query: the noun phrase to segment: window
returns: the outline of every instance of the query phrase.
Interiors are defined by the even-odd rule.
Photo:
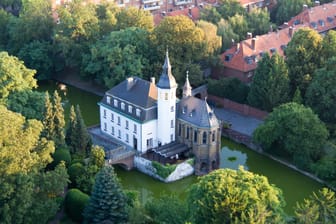
[[[112,126],[111,134],[114,135],[115,134],[114,131],[114,127]]]
[[[216,139],[216,134],[215,130],[212,134],[212,141],[214,142]]]
[[[171,128],[174,128],[174,120],[171,120]]]
[[[178,136],[181,136],[181,124],[179,124],[178,129]]]
[[[147,148],[152,148],[153,144],[153,139],[151,138],[146,140],[148,141],[146,142],[147,144]]]
[[[126,142],[129,142],[129,136],[130,135],[126,134]]]
[[[168,100],[168,93],[165,93],[165,100]]]
[[[174,139],[173,134],[170,135],[170,140],[173,141]]]
[[[121,132],[122,131],[118,130],[118,138],[121,138]]]
[[[118,100],[114,99],[114,106],[117,107],[118,107]]]
[[[136,109],[136,116],[140,117],[141,111],[140,109]]]
[[[186,131],[187,129],[186,134],[186,139],[189,139],[189,127],[187,127]]]
[[[203,144],[206,144],[207,140],[207,133],[205,132],[203,132],[203,136],[202,141]]]
[[[194,142],[197,143],[198,138],[196,129],[194,132]]]
[[[110,104],[111,102],[111,98],[112,97],[108,96],[107,96],[106,100],[107,98],[107,103]]]
[[[131,113],[133,112],[133,108],[130,104],[128,107],[128,112]]]
[[[117,123],[120,127],[120,117],[118,115],[118,123]]]
[[[133,131],[136,135],[137,131],[137,126],[138,125],[134,124],[134,131]]]
[[[104,121],[104,131],[107,131],[107,125]]]
[[[173,112],[174,112],[174,106],[171,106],[171,107],[170,111]]]
[[[111,122],[114,122],[114,115],[115,114],[111,113]]]
[[[106,110],[104,108],[103,113],[103,117],[106,118]]]
[[[124,110],[125,110],[125,103],[122,102],[121,105],[121,109]]]
[[[129,123],[127,119],[126,122],[126,129],[129,129]]]

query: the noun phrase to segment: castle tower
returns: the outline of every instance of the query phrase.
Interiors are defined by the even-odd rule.
[[[185,85],[184,83],[183,92],[183,98],[190,96],[192,96],[192,88],[189,81],[188,76],[188,72],[187,70]]]
[[[157,127],[158,133],[157,138],[158,136],[158,144],[163,145],[175,141],[175,137],[176,109],[176,94],[177,84],[174,77],[171,72],[171,66],[169,61],[168,52],[167,50],[165,60],[163,67],[162,66],[163,70],[158,83],[157,84],[158,97],[157,101],[158,107],[158,122]]]

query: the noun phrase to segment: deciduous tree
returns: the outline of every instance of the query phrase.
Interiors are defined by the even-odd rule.
[[[117,19],[117,29],[120,29],[119,30],[128,28],[132,27],[136,27],[147,30],[148,31],[152,31],[154,27],[153,17],[151,13],[142,9],[137,8],[133,7],[127,7],[129,8],[124,8],[120,11],[118,12],[116,17]]]
[[[189,210],[192,216],[192,221],[195,223],[267,223],[284,223],[284,216],[283,208],[285,204],[281,190],[270,184],[266,177],[249,172],[240,167],[240,170],[222,169],[214,171],[207,175],[200,178],[199,182],[191,186],[188,198]]]
[[[311,1],[309,0],[280,0],[282,1],[277,1],[276,16],[276,23],[279,25],[283,24],[283,23],[288,21],[294,16],[301,12],[303,9],[303,5],[306,4],[307,6],[311,4]]]
[[[280,153],[283,155],[289,155],[293,160],[295,164],[302,168],[309,169],[313,162],[315,162],[323,156],[323,147],[326,142],[328,136],[328,132],[325,126],[311,109],[296,103],[286,103],[288,104],[283,104],[273,110],[273,112],[269,114],[264,123],[256,129],[253,135],[254,140],[262,146],[267,151],[274,153]]]
[[[65,136],[64,131],[65,133],[65,127],[64,110],[62,104],[62,99],[59,95],[57,91],[55,89],[53,96],[53,116],[54,120],[55,132],[53,137],[54,141],[57,146],[61,146],[65,144]]]

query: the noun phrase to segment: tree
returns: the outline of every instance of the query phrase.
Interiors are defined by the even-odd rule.
[[[102,223],[108,221],[112,223],[126,223],[128,218],[127,210],[126,205],[126,197],[123,192],[113,168],[114,167],[106,166],[97,174],[94,187],[88,204],[85,208],[83,213],[84,217],[84,223]]]
[[[52,74],[53,70],[52,46],[50,42],[45,41],[41,41],[35,40],[23,46],[18,53],[19,58],[22,59],[26,63],[28,67],[33,68],[37,70],[37,74],[36,79],[41,80],[50,79]]]
[[[285,204],[281,190],[270,184],[266,177],[249,172],[240,167],[239,170],[221,169],[214,171],[207,175],[200,178],[199,182],[191,186],[188,196],[189,209],[194,223],[280,223],[284,223],[284,215],[283,208]]]
[[[4,10],[1,7],[0,9],[0,51],[8,49],[7,48],[7,44],[9,40],[9,30],[8,25],[12,15],[8,13]]]
[[[121,30],[124,29],[132,27],[136,27],[147,30],[148,31],[152,31],[154,27],[154,24],[152,14],[148,11],[147,11],[133,7],[128,7],[130,8],[124,8],[120,11],[118,12],[116,16],[117,20],[117,29]]]
[[[273,112],[269,114],[264,123],[256,129],[253,135],[253,139],[262,146],[264,150],[268,151],[274,154],[280,153],[293,159],[294,164],[295,164],[302,168],[309,169],[312,163],[320,159],[323,155],[323,147],[328,136],[328,132],[325,126],[313,112],[311,109],[296,103],[287,103],[274,108]]]
[[[70,149],[70,151],[73,155],[76,151],[76,144],[75,146],[76,138],[76,115],[75,110],[73,105],[71,105],[70,109],[68,125],[66,132],[66,136],[65,139],[66,143],[69,147]]]
[[[46,92],[45,97],[45,108],[43,120],[44,130],[43,136],[50,140],[55,136],[55,126],[54,119],[53,106],[51,100],[50,102],[50,97],[48,92]]]
[[[67,193],[65,200],[65,208],[66,212],[71,219],[77,222],[80,222],[80,224],[83,220],[83,211],[85,207],[88,203],[89,199],[89,195],[86,194],[77,189],[70,189]]]
[[[90,156],[90,164],[93,165],[98,166],[96,167],[102,168],[104,166],[105,162],[105,152],[103,148],[99,146],[95,145],[96,146],[92,146]]]
[[[158,26],[155,27],[153,34],[153,42],[158,50],[156,55],[153,55],[160,60],[156,60],[156,74],[160,74],[163,61],[164,53],[168,47],[170,55],[170,61],[172,65],[174,75],[178,83],[183,83],[185,79],[185,75],[187,70],[195,65],[195,63],[204,58],[205,52],[204,39],[205,39],[203,30],[197,27],[192,20],[185,16],[172,16],[170,17],[165,17]],[[189,79],[193,80],[194,76],[199,76],[199,73],[190,73]]]
[[[164,195],[159,198],[154,199],[154,198],[146,202],[145,207],[146,212],[147,212],[149,217],[151,217],[153,223],[167,223],[176,224],[187,223],[188,219],[188,213],[186,204],[179,199],[176,195]]]
[[[216,24],[221,20],[221,16],[218,12],[216,8],[217,7],[214,7],[206,5],[202,11],[201,9],[201,19],[212,23],[215,24]]]
[[[235,42],[239,42],[239,37],[232,29],[231,25],[226,20],[222,19],[221,19],[219,23],[217,24],[218,28],[218,33],[222,38],[222,52],[231,47],[234,43]]]
[[[220,3],[217,9],[218,13],[219,12],[223,19],[228,19],[236,15],[240,15],[244,16],[246,13],[246,11],[244,7],[240,4],[238,0],[219,0]]]
[[[279,25],[283,24],[283,23],[288,21],[294,16],[301,12],[304,4],[308,6],[309,4],[310,6],[311,2],[310,0],[282,0],[277,2],[276,17],[276,23]]]
[[[36,71],[26,68],[23,62],[18,59],[17,57],[11,56],[6,52],[0,52],[0,102],[5,100],[9,94],[16,91],[27,90],[37,87],[36,81],[34,78]]]
[[[335,192],[327,188],[323,188],[316,193],[315,192],[308,198],[310,199],[305,199],[303,203],[296,205],[295,212],[296,223],[302,224],[315,223],[336,223],[336,199]]]
[[[54,27],[54,22],[53,22],[51,6],[51,1],[39,0],[29,1],[31,0],[22,1],[22,8],[19,17],[12,17],[9,26],[9,41],[8,46],[15,55],[25,44],[28,44],[33,41],[51,41],[52,36]]]
[[[37,91],[27,90],[22,90],[24,91],[19,91],[13,92],[9,95],[6,104],[8,109],[21,114],[28,119],[36,119],[42,121],[44,117],[45,109],[45,93],[42,93]]]
[[[64,134],[65,130],[65,126],[64,111],[61,100],[62,100],[57,91],[55,89],[53,96],[53,115],[55,131],[53,138],[54,141],[57,146],[61,146],[65,144],[65,136]]]
[[[89,149],[90,149],[92,144],[91,139],[81,114],[80,107],[81,106],[77,105],[76,108],[76,132],[77,135],[75,144],[76,146],[76,152],[78,152],[82,154],[84,154],[88,153]]]
[[[325,63],[332,57],[336,54],[336,31],[332,30],[329,30],[327,34],[324,37],[322,43],[322,47],[321,51],[322,51],[321,55],[322,59],[321,60],[323,65]]]
[[[272,25],[270,21],[270,17],[269,13],[266,8],[264,9],[256,8],[247,14],[247,16],[248,26],[250,31],[248,31],[253,33],[253,35],[261,35],[267,33],[270,29]]]
[[[114,2],[108,1],[101,1],[96,7],[96,14],[98,18],[99,24],[100,33],[100,37],[103,37],[104,35],[108,35],[111,32],[116,30],[117,20],[116,16],[120,9]]]
[[[336,123],[336,105],[334,104],[334,100],[336,96],[336,91],[334,87],[336,84],[336,78],[335,76],[336,68],[335,64],[336,60],[336,56],[329,59],[324,67],[315,71],[314,78],[311,83],[307,90],[306,97],[306,104],[310,106],[314,112],[318,114],[321,119],[326,122],[332,123]]]
[[[265,54],[262,59],[258,63],[257,68],[255,72],[249,93],[247,98],[250,105],[257,107],[263,110],[270,111],[275,107],[281,104],[289,101],[289,85],[288,70],[286,65],[282,56],[275,54],[270,57],[269,54]]]
[[[316,69],[320,67],[321,63],[321,54],[322,38],[320,34],[315,30],[307,28],[303,28],[295,32],[293,36],[286,49],[286,62],[288,67],[292,93],[299,87],[302,95],[304,97],[307,88],[313,77],[313,74]]]
[[[242,15],[236,14],[228,19],[228,21],[233,31],[238,35],[239,39],[238,41],[245,39],[247,32],[249,32],[249,28],[248,26],[247,19]]]
[[[82,61],[82,55],[87,52],[90,45],[96,41],[99,36],[99,21],[96,14],[96,6],[91,3],[86,3],[82,0],[74,0],[67,3],[57,8],[57,12],[59,16],[60,22],[56,27],[56,31],[55,40],[57,45],[60,49],[60,53],[63,57],[65,61],[67,66],[71,67],[75,67],[80,65]]]
[[[211,57],[212,56],[219,53],[219,51],[221,48],[221,37],[219,36],[217,36],[217,28],[214,24],[201,20],[197,22],[197,27],[201,28],[203,30],[204,34],[205,54],[205,56]]]
[[[113,32],[105,38],[99,41],[90,48],[90,54],[85,55],[83,66],[84,64],[83,71],[87,74],[85,75],[110,88],[130,76],[136,76],[143,77],[143,74],[146,74],[146,69],[149,69],[150,65],[148,58],[151,52],[150,48],[149,33],[145,30],[138,28],[129,28],[122,30]]]

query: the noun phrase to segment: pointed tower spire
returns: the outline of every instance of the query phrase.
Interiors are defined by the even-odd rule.
[[[187,71],[186,74],[186,79],[183,89],[183,98],[190,96],[192,96],[192,88],[189,81],[188,75],[189,71]]]
[[[160,79],[157,85],[157,87],[167,89],[175,87],[177,87],[177,85],[174,77],[171,72],[171,67],[168,54],[168,50],[167,50],[164,64],[162,68],[163,68],[162,75],[161,73]]]

